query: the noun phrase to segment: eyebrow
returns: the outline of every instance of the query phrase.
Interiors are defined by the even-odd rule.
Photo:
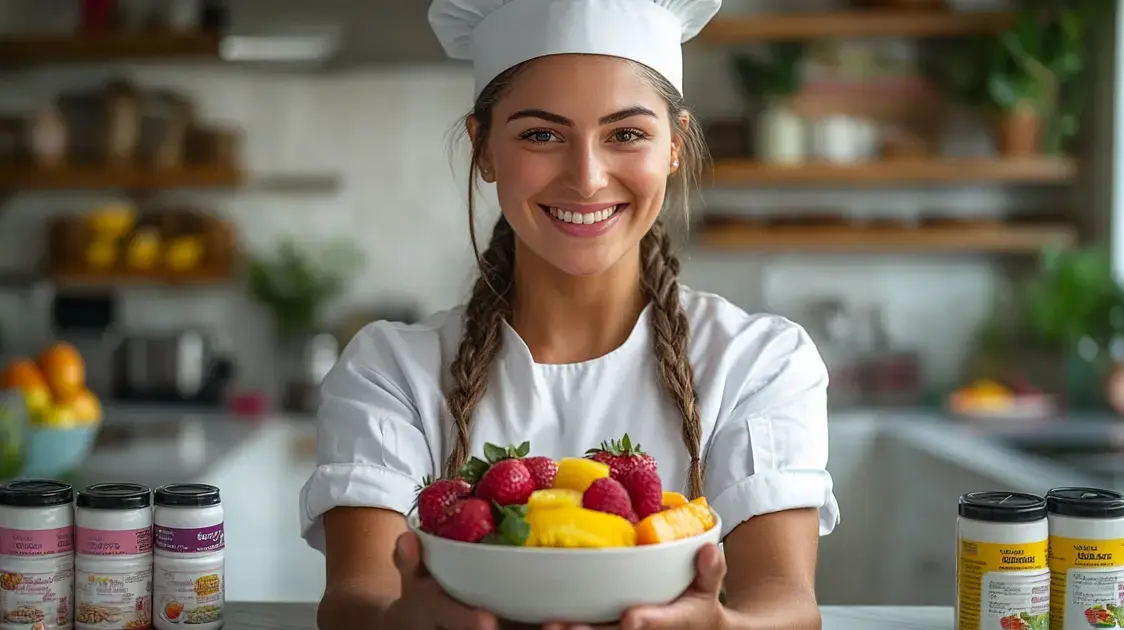
[[[524,118],[537,118],[568,127],[574,127],[573,121],[561,115],[538,109],[525,109],[513,113],[506,121],[510,122]],[[656,113],[646,107],[634,106],[617,111],[599,119],[599,124],[604,125],[615,123],[636,116],[647,116],[657,118]]]

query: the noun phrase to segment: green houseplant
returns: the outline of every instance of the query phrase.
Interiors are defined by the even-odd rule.
[[[770,58],[765,60],[745,54],[733,56],[733,66],[743,92],[747,97],[757,100],[762,110],[757,119],[757,155],[764,161],[776,163],[797,163],[803,161],[805,151],[804,128],[803,120],[791,109],[788,99],[801,89],[803,81],[803,65],[805,46],[800,43],[782,43],[772,46]]]
[[[318,330],[322,325],[321,319],[324,307],[343,293],[353,274],[357,271],[362,260],[359,250],[347,243],[334,243],[318,248],[298,245],[293,239],[289,238],[282,241],[273,253],[251,256],[248,265],[249,288],[255,299],[270,309],[283,336],[306,334]]]

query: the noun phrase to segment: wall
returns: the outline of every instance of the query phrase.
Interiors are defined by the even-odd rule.
[[[464,149],[449,153],[449,133],[470,105],[471,78],[466,69],[454,66],[399,66],[331,76],[258,71],[209,65],[145,66],[120,67],[119,71],[148,86],[166,85],[190,92],[205,117],[245,130],[244,162],[253,173],[335,173],[342,184],[336,192],[292,195],[257,191],[167,193],[166,198],[205,201],[235,221],[249,250],[269,248],[279,236],[297,233],[308,238],[352,235],[364,245],[369,262],[340,309],[408,296],[426,313],[462,301],[472,268],[463,207]],[[1003,277],[995,261],[986,257],[751,255],[706,253],[691,249],[685,252],[684,281],[699,288],[716,291],[749,310],[768,309],[799,317],[801,305],[818,296],[837,295],[856,307],[882,305],[892,339],[924,351],[931,381],[954,379],[972,331],[986,313]],[[271,332],[263,315],[237,288],[183,292],[124,290],[126,323],[138,326],[210,325],[225,332],[240,354],[243,385],[270,389],[273,375]],[[826,203],[841,204],[854,212],[908,214],[936,205],[964,214],[1000,213],[1028,203],[1038,207],[1056,202],[1039,192],[975,187],[967,189],[881,191],[803,190],[708,191],[702,207],[759,211]],[[34,270],[43,253],[43,221],[54,213],[80,212],[113,195],[33,193],[10,197],[0,214],[0,270]],[[113,73],[109,68],[55,68],[0,74],[0,111],[26,111],[45,104],[61,89],[97,82]],[[688,95],[702,117],[737,114],[743,106],[725,68],[724,53],[692,45],[687,52]],[[45,332],[42,317],[22,295],[0,292],[0,327],[19,330],[14,349],[34,346]],[[727,2],[728,12],[745,8]]]

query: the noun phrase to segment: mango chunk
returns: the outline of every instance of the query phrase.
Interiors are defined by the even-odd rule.
[[[583,494],[575,490],[565,489],[548,489],[546,490],[538,490],[532,493],[527,504],[528,511],[562,508],[566,507],[577,508],[582,507],[582,500]]]
[[[568,489],[583,493],[595,480],[611,476],[609,465],[584,458],[564,458],[559,463],[559,467],[553,483],[553,489]]]
[[[528,512],[526,519],[531,528],[525,546],[531,547],[578,548],[602,548],[635,546],[637,542],[637,533],[634,527],[628,520],[616,515],[577,507],[562,507],[558,508]]]
[[[716,521],[705,498],[699,498],[680,506],[652,514],[636,525],[637,545],[645,545],[666,543],[699,535],[713,527]]]

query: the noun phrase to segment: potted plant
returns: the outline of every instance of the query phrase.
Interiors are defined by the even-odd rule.
[[[1073,406],[1100,406],[1103,400],[1103,382],[1112,363],[1109,347],[1124,331],[1124,292],[1114,277],[1109,253],[1099,247],[1081,250],[1045,252],[1038,274],[1022,288],[1022,329],[1035,346],[1045,351],[1063,366],[1066,394]]]
[[[804,159],[806,150],[804,124],[802,118],[791,108],[790,99],[802,86],[802,64],[805,49],[802,43],[786,43],[772,45],[771,58],[766,61],[744,54],[734,56],[734,67],[744,93],[748,96],[759,99],[762,109],[756,129],[758,158],[765,162],[787,164],[801,163]]]
[[[321,248],[301,247],[293,239],[289,238],[282,241],[272,255],[252,255],[248,262],[249,289],[254,298],[272,311],[281,336],[299,336],[317,332],[324,326],[321,320],[326,305],[341,295],[361,262],[361,253],[349,244],[333,243]]]

